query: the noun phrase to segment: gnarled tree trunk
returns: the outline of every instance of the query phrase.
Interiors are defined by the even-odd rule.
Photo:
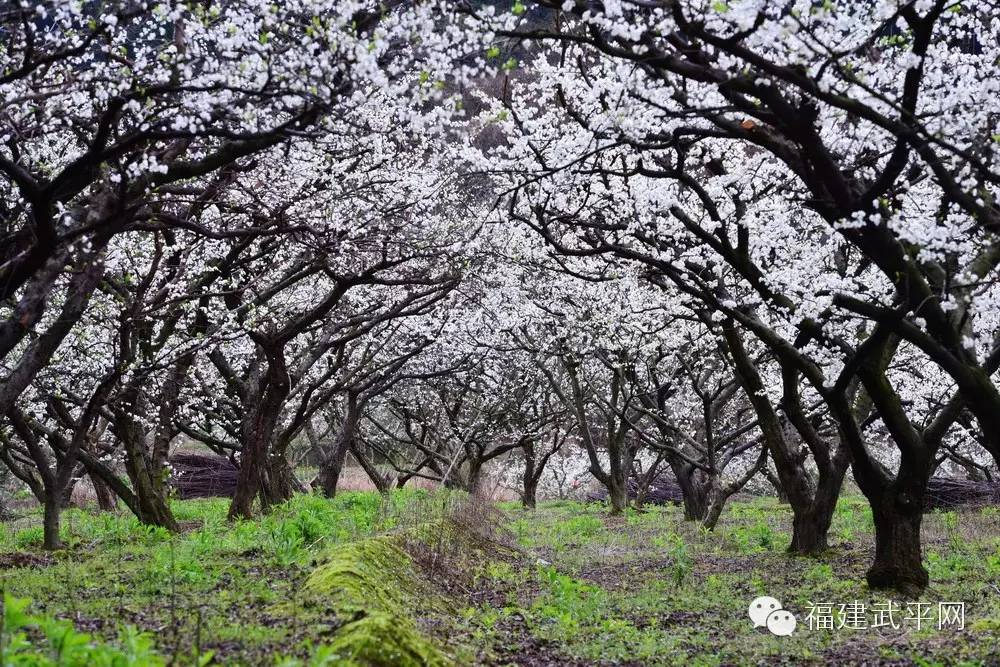
[[[229,519],[248,518],[252,515],[252,505],[255,497],[261,494],[262,510],[267,510],[269,499],[261,492],[267,483],[266,477],[271,469],[267,459],[273,434],[284,402],[290,392],[290,382],[286,366],[282,345],[275,345],[257,336],[258,349],[267,359],[267,373],[253,384],[252,395],[260,398],[256,401],[251,400],[246,403],[257,406],[247,414],[242,425],[242,443],[239,474],[236,488],[229,512]]]
[[[349,393],[347,397],[347,405],[343,422],[339,433],[332,449],[326,453],[316,480],[325,496],[331,499],[335,496],[340,477],[345,463],[347,454],[351,448],[361,414],[361,406],[355,393]]]
[[[929,583],[928,571],[923,567],[920,534],[923,509],[923,484],[904,477],[895,481],[881,497],[872,502],[876,548],[874,561],[866,576],[869,586],[874,589],[892,588],[915,598]]]

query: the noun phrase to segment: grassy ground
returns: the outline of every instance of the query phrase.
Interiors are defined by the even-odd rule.
[[[335,665],[353,656],[356,664],[480,663],[493,665],[660,664],[1000,664],[1000,514],[994,509],[928,515],[925,522],[925,560],[933,583],[922,599],[933,618],[918,631],[903,599],[869,591],[862,581],[872,544],[870,514],[861,498],[843,498],[834,521],[831,554],[821,560],[787,557],[789,512],[770,498],[731,502],[717,531],[708,534],[683,521],[678,508],[660,508],[611,519],[601,506],[566,502],[545,503],[534,513],[503,505],[500,512],[420,491],[397,493],[387,505],[374,493],[347,493],[332,501],[302,496],[260,520],[227,525],[224,501],[177,501],[173,507],[186,529],[177,537],[144,527],[127,516],[68,511],[63,526],[69,549],[53,555],[42,552],[36,515],[0,526],[0,585],[7,597],[5,629],[0,636],[7,663],[86,665],[204,664]],[[870,625],[876,605],[895,603],[898,628],[810,629],[807,615],[814,604],[831,604],[835,626],[840,604],[864,603]],[[753,625],[746,613],[751,601],[762,594],[777,597],[800,623],[792,636],[781,638]],[[937,626],[938,602],[965,602],[965,629]],[[361,629],[406,631],[408,640],[387,657],[365,652],[387,644],[383,637],[358,634]]]
[[[717,530],[710,534],[682,521],[679,508],[660,509],[612,521],[596,508],[567,503],[549,504],[532,516],[512,514],[511,528],[521,546],[543,559],[526,581],[525,572],[498,567],[494,580],[508,583],[506,604],[493,623],[495,644],[502,647],[505,635],[526,637],[526,641],[589,662],[690,665],[865,662],[869,664],[1000,664],[1000,514],[995,510],[927,515],[925,526],[925,560],[933,583],[922,599],[937,616],[938,602],[965,602],[965,629],[937,628],[937,618],[917,631],[915,620],[906,621],[908,601],[869,591],[863,581],[872,551],[872,517],[862,498],[842,499],[833,524],[831,553],[821,560],[789,557],[784,552],[790,542],[788,511],[769,498],[732,503]],[[799,625],[791,637],[776,637],[763,628],[755,629],[746,612],[752,600],[763,595],[776,597],[797,616]],[[900,609],[893,617],[900,628],[839,628],[839,604],[863,603],[871,626],[877,606],[895,602]],[[834,629],[819,629],[823,603],[832,605]],[[811,609],[815,609],[812,630],[808,618]],[[911,617],[919,609],[910,605]]]

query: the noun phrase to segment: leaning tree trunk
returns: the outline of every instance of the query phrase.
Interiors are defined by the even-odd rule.
[[[77,485],[85,473],[85,468],[82,463],[78,463],[74,468],[73,472],[70,476],[68,481],[60,493],[60,504],[63,509],[69,508],[72,504],[72,499],[73,493]]]
[[[806,451],[787,437],[787,433],[765,391],[763,381],[754,363],[743,344],[741,335],[730,320],[723,327],[726,343],[739,374],[742,387],[757,416],[760,430],[775,466],[780,488],[787,498],[793,513],[793,537],[789,552],[804,555],[815,555],[827,549],[827,531],[829,527],[826,512],[832,513],[848,461],[847,457],[835,454],[830,458],[829,446],[816,437],[812,446],[824,448],[823,456],[814,456],[822,478],[821,482],[814,482],[804,463]],[[796,386],[791,381],[797,382],[797,374],[785,377],[786,392]],[[794,401],[786,405],[786,410],[795,408],[798,404]]]
[[[726,503],[727,496],[720,484],[718,479],[711,479],[708,484],[708,489],[706,495],[707,500],[705,514],[702,520],[702,526],[709,531],[714,530],[719,520]]]
[[[775,491],[779,503],[786,504],[788,503],[788,496],[778,476],[767,468],[765,468],[764,475]]]
[[[137,505],[137,516],[144,524],[164,527],[171,531],[179,529],[165,496],[166,485],[153,479],[152,474],[165,475],[165,469],[151,471],[145,450],[145,439],[143,431],[131,416],[122,416],[121,441],[124,447],[126,471],[131,482]]]
[[[355,446],[351,448],[351,454],[368,476],[372,483],[381,495],[388,496],[391,483],[391,479],[381,473],[375,463],[370,459],[357,446],[355,441]]]
[[[92,485],[94,489],[99,509],[106,512],[115,510],[117,507],[117,497],[109,486],[98,476],[88,472]]]

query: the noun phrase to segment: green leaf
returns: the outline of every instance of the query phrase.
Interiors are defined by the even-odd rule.
[[[512,13],[517,16],[523,15],[526,11],[526,6],[519,0],[512,6]]]
[[[500,56],[500,48],[495,45],[488,48],[485,55],[489,58],[496,58]]]
[[[10,632],[19,629],[32,623],[31,617],[26,612],[31,600],[11,597],[8,593],[4,593],[4,604],[3,631]]]

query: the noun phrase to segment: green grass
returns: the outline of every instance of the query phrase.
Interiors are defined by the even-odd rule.
[[[717,530],[709,533],[683,521],[679,508],[655,508],[614,521],[592,507],[563,502],[544,505],[532,515],[510,510],[512,528],[521,547],[552,564],[516,573],[501,569],[493,583],[503,590],[517,582],[503,617],[524,620],[520,625],[534,638],[557,643],[562,654],[589,661],[633,661],[653,665],[767,664],[785,661],[822,664],[892,658],[917,664],[980,664],[1000,661],[995,639],[1000,623],[1000,534],[994,510],[929,514],[925,520],[925,561],[933,583],[922,599],[931,603],[955,601],[966,602],[966,630],[910,627],[901,622],[900,630],[809,630],[806,617],[813,604],[863,602],[868,610],[891,599],[905,608],[906,601],[887,593],[870,591],[864,581],[873,539],[871,513],[863,498],[848,496],[839,502],[831,530],[831,551],[820,559],[793,557],[784,553],[790,541],[790,510],[771,498],[731,502]],[[746,609],[755,597],[767,594],[777,597],[798,617],[799,629],[790,637],[777,637],[751,626]],[[504,634],[491,617],[495,642],[504,642]]]
[[[275,663],[281,655],[305,660],[312,658],[325,637],[308,626],[326,627],[326,611],[295,607],[295,601],[316,560],[340,545],[395,528],[410,506],[425,502],[429,494],[422,491],[397,491],[387,507],[377,493],[342,493],[333,501],[314,496],[298,496],[261,519],[230,524],[226,521],[227,501],[220,499],[173,502],[173,511],[185,530],[176,535],[143,525],[130,515],[67,510],[61,530],[68,549],[49,555],[40,551],[41,535],[35,527],[6,528],[0,535],[0,552],[35,553],[46,565],[0,569],[0,588],[11,597],[30,600],[32,612],[42,618],[68,619],[100,640],[116,643],[125,627],[132,626],[155,635],[155,644],[161,655],[178,656],[181,664],[195,664],[200,656],[211,652],[224,661],[242,664]]]
[[[883,603],[893,596],[868,590],[863,580],[873,545],[871,515],[863,499],[847,495],[838,505],[831,530],[831,550],[820,559],[787,556],[791,513],[770,497],[731,501],[715,532],[684,521],[680,507],[653,507],[612,519],[601,505],[562,501],[541,504],[535,513],[504,505],[495,534],[518,551],[459,534],[466,529],[438,520],[449,512],[450,495],[399,490],[386,502],[376,493],[345,493],[332,500],[302,495],[257,520],[227,523],[225,500],[175,501],[172,507],[184,530],[176,535],[144,526],[128,515],[67,510],[62,526],[67,549],[51,555],[41,551],[38,513],[0,526],[0,586],[22,618],[9,618],[4,627],[4,647],[21,643],[19,662],[5,655],[9,665],[135,665],[220,663],[298,666],[343,664],[346,648],[344,626],[354,625],[353,646],[383,647],[379,632],[403,628],[406,641],[391,650],[411,656],[413,665],[438,660],[437,646],[457,664],[505,664],[529,651],[545,651],[552,663],[569,658],[604,664],[691,665],[797,663],[894,660],[916,664],[984,664],[1000,660],[994,639],[1000,631],[1000,533],[997,510],[931,513],[924,518],[925,563],[933,581],[923,600],[966,602],[966,629],[808,630],[805,618],[812,603]],[[753,598],[773,594],[799,618],[799,630],[789,638],[753,628],[745,611]]]

